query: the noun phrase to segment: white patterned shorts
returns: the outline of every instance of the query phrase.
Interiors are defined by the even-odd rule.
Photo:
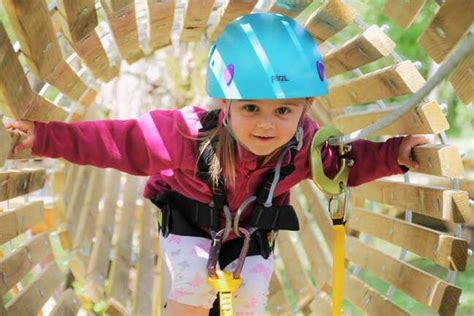
[[[210,309],[216,297],[216,293],[207,281],[208,276],[206,266],[212,240],[200,237],[183,236],[171,234],[166,238],[160,236],[161,251],[171,276],[171,289],[167,299],[184,304]],[[234,295],[234,308],[236,315],[264,315],[270,281],[274,268],[273,255],[266,259],[259,255],[247,257],[241,275],[243,280],[240,288]],[[224,271],[234,271],[237,259],[225,267]]]

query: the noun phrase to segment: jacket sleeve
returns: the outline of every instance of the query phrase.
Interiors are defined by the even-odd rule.
[[[400,166],[397,162],[398,153],[400,144],[403,137],[391,138],[384,142],[375,142],[364,140],[359,140],[352,143],[352,149],[348,156],[354,161],[353,166],[349,167],[349,173],[348,186],[357,186],[380,178],[397,174],[402,174],[408,171],[408,168]],[[323,150],[323,162],[325,173],[330,177],[334,177],[337,173],[339,169],[339,155],[336,147],[326,146]]]
[[[91,165],[104,168],[114,168],[135,175],[151,175],[165,169],[171,169],[179,167],[183,141],[183,136],[178,125],[184,125],[184,119],[179,115],[179,111],[153,111],[137,119],[125,120],[108,120],[90,121],[75,123],[53,122],[45,123],[35,122],[35,141],[31,152],[36,155],[54,158],[63,158],[73,163],[83,165]]]
[[[375,142],[364,140],[358,140],[352,143],[352,149],[347,157],[354,161],[354,165],[350,167],[349,172],[348,186],[357,186],[380,178],[397,174],[402,174],[408,171],[408,168],[400,166],[397,161],[400,144],[403,137],[391,138],[384,142]],[[323,166],[325,173],[328,177],[333,178],[337,173],[339,169],[339,156],[337,147],[333,146],[325,145],[322,151]],[[319,128],[318,124],[309,118],[305,123],[305,135],[308,140],[306,146],[308,154],[310,151],[310,146],[312,138]],[[311,179],[311,173],[309,169],[307,177]]]

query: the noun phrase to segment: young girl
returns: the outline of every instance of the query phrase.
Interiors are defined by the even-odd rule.
[[[207,78],[207,93],[220,102],[221,110],[210,112],[198,107],[188,107],[173,111],[155,110],[138,119],[95,121],[75,123],[18,121],[6,127],[20,129],[30,136],[14,150],[32,148],[33,154],[55,158],[60,157],[77,164],[117,169],[135,175],[150,175],[144,195],[161,208],[161,249],[172,278],[172,282],[167,304],[168,313],[172,315],[207,315],[217,295],[207,281],[208,273],[206,266],[212,241],[217,231],[232,224],[253,228],[249,252],[242,270],[243,283],[234,296],[235,313],[243,315],[264,315],[270,279],[274,269],[271,244],[273,232],[282,229],[298,230],[298,224],[293,209],[288,205],[290,188],[311,176],[309,164],[309,150],[312,139],[319,126],[306,115],[314,97],[327,94],[323,63],[316,43],[307,31],[292,19],[278,14],[263,13],[243,16],[229,24],[212,47],[209,54]],[[362,140],[354,142],[349,157],[352,161],[348,185],[354,186],[383,177],[404,172],[418,165],[410,158],[413,147],[428,142],[424,137],[391,138],[382,144]],[[233,271],[243,243],[235,231],[224,242],[221,253],[226,253],[226,259],[220,261],[222,269]],[[337,173],[339,157],[335,148],[325,146],[323,152],[325,173],[332,177]]]

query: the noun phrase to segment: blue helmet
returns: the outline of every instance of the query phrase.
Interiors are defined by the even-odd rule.
[[[209,51],[206,84],[206,89],[209,96],[213,98],[224,99],[281,99],[310,97],[324,95],[328,92],[322,60],[317,44],[308,31],[294,20],[284,15],[271,13],[257,13],[240,17],[228,24]]]

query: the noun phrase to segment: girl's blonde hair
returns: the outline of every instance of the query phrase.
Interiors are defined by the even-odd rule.
[[[204,154],[205,149],[209,146],[213,146],[214,148],[213,154],[209,160],[210,164],[209,169],[211,182],[214,186],[218,186],[219,181],[222,177],[225,183],[231,187],[235,187],[235,181],[236,175],[235,164],[236,142],[234,138],[228,130],[223,124],[218,124],[217,128],[202,132],[198,135],[200,142],[199,153],[199,157]],[[276,152],[264,157],[261,165],[266,164],[276,153]]]

